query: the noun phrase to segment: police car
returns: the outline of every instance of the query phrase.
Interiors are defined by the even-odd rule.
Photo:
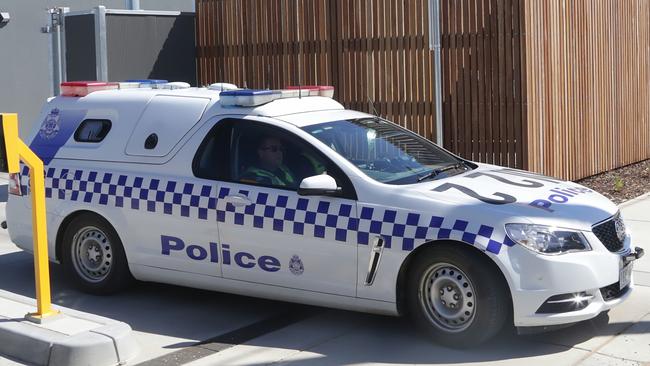
[[[294,302],[389,315],[409,314],[418,326],[442,344],[458,347],[477,345],[493,336],[507,323],[523,330],[569,324],[595,317],[624,301],[632,293],[632,262],[644,252],[634,247],[616,205],[601,195],[577,184],[528,172],[467,161],[382,118],[344,108],[332,98],[333,88],[316,86],[278,90],[241,90],[227,84],[191,89],[187,85],[144,80],[127,83],[64,83],[62,96],[48,100],[28,142],[45,164],[49,253],[84,291],[98,294],[115,293],[137,279]],[[19,174],[12,174],[7,211],[8,227],[12,241],[25,250],[32,251],[31,209],[28,168],[24,166]]]

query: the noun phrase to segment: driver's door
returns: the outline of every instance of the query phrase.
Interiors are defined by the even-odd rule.
[[[356,296],[357,265],[356,234],[358,222],[356,195],[348,178],[328,159],[319,151],[291,132],[278,127],[255,121],[242,120],[233,124],[229,161],[231,160],[230,175],[220,186],[217,203],[217,217],[220,239],[222,271],[224,278],[339,295]],[[294,186],[278,185],[268,181],[257,182],[245,174],[258,159],[256,141],[263,140],[263,136],[272,136],[284,144],[283,163],[294,176],[295,182]],[[342,196],[300,196],[296,189],[303,178],[318,172],[309,170],[318,167],[335,178],[343,190]]]

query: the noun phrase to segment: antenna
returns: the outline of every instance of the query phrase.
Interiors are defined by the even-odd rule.
[[[378,112],[375,107],[374,102],[370,97],[369,95],[367,98],[369,103],[372,108],[373,112],[374,113],[376,117],[380,117],[379,113]]]
[[[224,67],[225,61],[224,63],[223,59],[220,65],[221,73],[221,80],[223,80],[222,82],[221,88],[221,92],[225,91],[222,89],[224,88],[223,83],[226,79],[225,70],[225,65]]]
[[[302,50],[302,46],[300,41],[299,26],[299,19],[298,0],[295,0],[296,10],[296,37],[299,49],[298,50],[297,62],[298,80],[298,90],[299,98],[300,100],[302,95],[301,88],[302,81],[301,78],[301,66]]]

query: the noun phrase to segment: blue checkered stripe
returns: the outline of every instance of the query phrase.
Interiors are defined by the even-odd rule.
[[[46,198],[64,199],[79,202],[124,208],[184,217],[216,221],[216,188],[210,185],[205,185],[154,178],[85,170],[47,167],[45,171],[45,190]],[[22,178],[28,175],[29,169],[24,166]]]
[[[406,251],[411,251],[417,246],[431,240],[440,239],[454,239],[468,243],[498,255],[504,245],[510,247],[516,244],[504,234],[498,234],[493,227],[460,219],[419,214],[402,210],[381,209],[372,207],[361,207],[358,237],[358,244],[367,245],[371,237],[381,236],[386,248],[396,247]]]
[[[258,191],[238,190],[234,187],[225,186],[220,189],[217,204],[217,221],[254,228],[271,230],[296,235],[303,235],[343,242],[355,241],[359,220],[353,216],[353,207],[351,203],[322,201],[317,199],[310,199],[293,195],[274,194]],[[222,198],[237,194],[245,196],[253,203],[247,206],[236,207]]]
[[[502,234],[500,241],[493,227],[480,224],[476,225],[464,220],[439,217],[398,210],[368,207],[360,207],[359,218],[351,217],[353,207],[351,203],[333,203],[316,199],[298,198],[286,195],[275,195],[264,192],[255,192],[247,190],[238,190],[233,187],[222,187],[219,192],[217,208],[217,221],[226,223],[261,229],[265,229],[297,235],[307,235],[330,240],[345,242],[349,240],[366,246],[372,237],[381,236],[384,240],[386,248],[398,248],[409,252],[418,245],[434,239],[454,239],[466,242],[498,255],[504,245],[511,246],[515,243]],[[237,207],[223,200],[226,196],[236,194],[245,196],[253,203],[247,206]]]
[[[276,194],[260,191],[239,190],[233,186],[223,186],[217,191],[215,186],[105,172],[47,167],[45,171],[46,197],[143,211],[219,222],[259,229],[266,229],[293,235],[314,237],[332,241],[356,243],[367,246],[372,237],[380,236],[384,239],[385,247],[410,251],[419,245],[434,239],[452,239],[459,240],[496,254],[505,246],[509,247],[515,245],[506,235],[496,233],[493,227],[454,218],[425,215],[406,211],[364,206],[359,208],[359,218],[354,217],[354,203],[336,200],[327,201],[290,195]],[[247,197],[253,204],[237,207],[223,199],[232,194],[239,194]],[[29,169],[25,165],[22,170],[21,185],[28,186]]]

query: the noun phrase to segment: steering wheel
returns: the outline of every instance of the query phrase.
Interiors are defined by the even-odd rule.
[[[374,168],[373,170],[382,171],[390,171],[390,169],[393,165],[392,159],[385,157],[375,160],[371,163]]]

